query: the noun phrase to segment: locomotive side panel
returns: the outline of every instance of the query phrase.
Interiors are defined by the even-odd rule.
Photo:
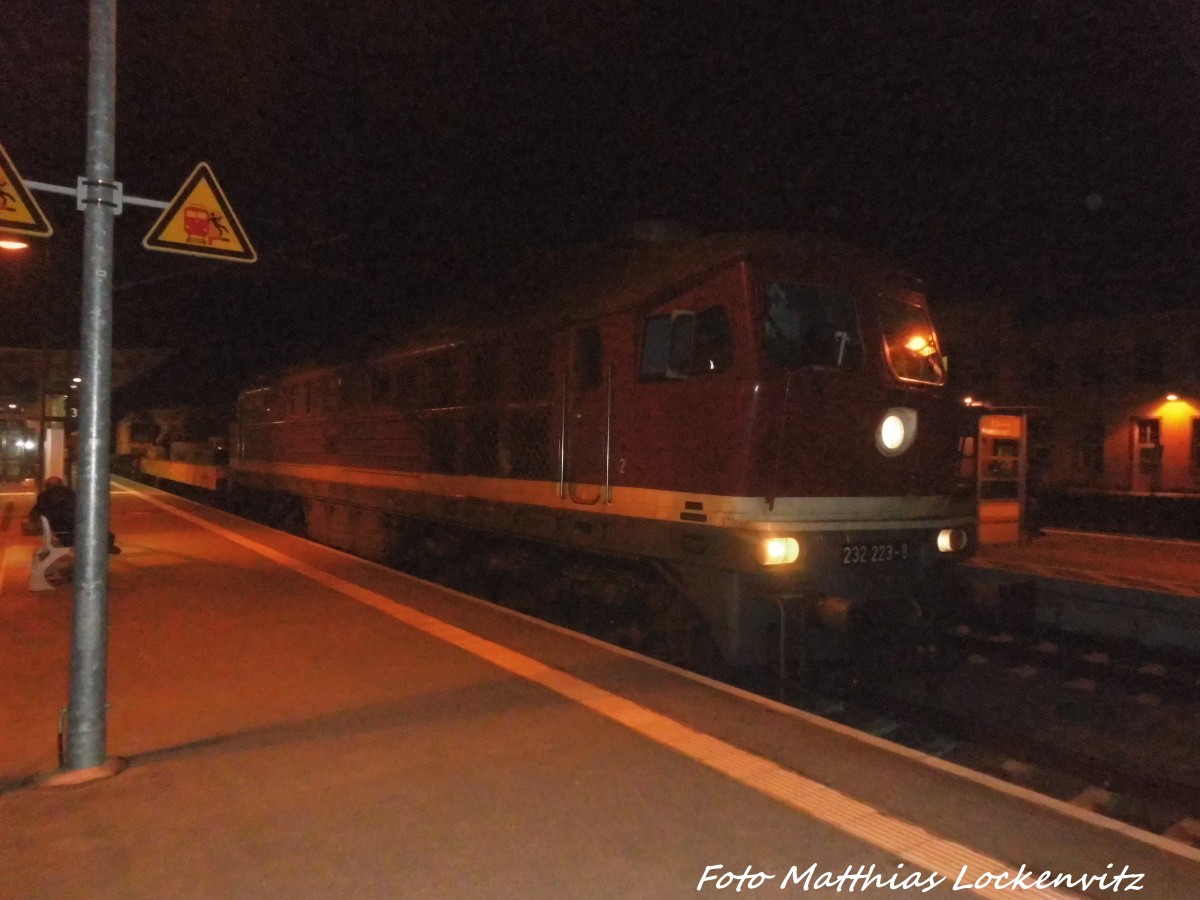
[[[648,489],[706,495],[743,496],[749,491],[752,454],[762,409],[745,292],[746,262],[726,268],[675,296],[626,315],[622,393],[614,407],[621,426],[620,458],[625,464],[625,484]]]
[[[236,478],[240,486],[265,498],[294,528],[327,543],[385,562],[444,537],[443,524],[653,564],[690,595],[730,658],[745,663],[772,652],[771,621],[782,621],[784,603],[867,597],[910,604],[914,584],[935,561],[959,558],[969,550],[969,522],[951,496],[956,432],[942,433],[941,411],[952,403],[930,371],[939,361],[935,337],[919,302],[902,295],[900,311],[881,315],[874,304],[893,287],[860,271],[854,257],[827,258],[805,246],[788,256],[774,241],[765,257],[743,252],[706,259],[695,253],[693,269],[628,301],[582,314],[532,318],[492,333],[475,332],[392,349],[345,365],[294,371],[241,397]],[[899,450],[881,445],[881,422],[896,408],[908,431]]]

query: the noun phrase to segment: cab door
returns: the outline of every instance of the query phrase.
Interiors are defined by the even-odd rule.
[[[601,330],[595,326],[583,326],[575,331],[572,339],[567,381],[565,451],[565,478],[566,494],[573,502],[583,505],[594,505],[608,500],[611,415],[611,364],[607,357]]]

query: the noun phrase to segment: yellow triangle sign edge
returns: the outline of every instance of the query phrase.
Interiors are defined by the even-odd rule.
[[[148,249],[196,256],[215,257],[235,262],[254,263],[257,259],[257,254],[250,242],[210,167],[206,162],[200,162],[195,168],[143,239],[142,246]],[[243,249],[239,251],[228,250],[199,243],[188,243],[162,238],[163,233],[183,214],[183,208],[194,191],[203,182],[208,186],[230,230]]]
[[[4,231],[42,237],[50,237],[53,233],[53,228],[32,196],[27,189],[4,147],[0,144],[0,189],[7,191],[10,187],[15,193],[14,200],[24,206],[26,212],[32,221],[28,224],[4,218],[4,211],[0,208],[0,231]]]

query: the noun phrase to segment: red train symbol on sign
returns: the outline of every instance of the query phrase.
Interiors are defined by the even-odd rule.
[[[206,207],[193,205],[185,207],[183,224],[188,244],[198,244],[210,246],[217,241],[228,241],[228,229],[222,222],[222,215],[209,211]]]

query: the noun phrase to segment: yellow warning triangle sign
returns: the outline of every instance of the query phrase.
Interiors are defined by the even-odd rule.
[[[44,237],[52,235],[53,229],[27,189],[4,148],[0,145],[0,230]]]
[[[207,163],[200,162],[141,243],[147,249],[201,256],[216,257],[232,261],[253,263],[257,255]]]

